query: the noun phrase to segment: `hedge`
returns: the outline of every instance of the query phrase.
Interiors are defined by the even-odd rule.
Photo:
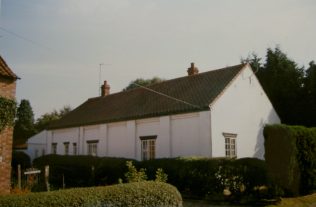
[[[22,195],[18,195],[0,196],[0,207],[57,207],[61,206],[70,207],[102,207],[106,206],[115,207],[136,207],[149,206],[147,207],[162,206],[178,207],[182,206],[182,199],[181,195],[176,188],[168,184],[158,182],[148,181],[146,182],[142,182],[125,184],[121,184],[103,187],[78,188],[40,193],[33,193]]]
[[[157,168],[162,168],[168,176],[168,182],[176,186],[180,191],[189,196],[208,197],[222,195],[223,190],[228,187],[233,191],[233,188],[236,183],[237,179],[239,179],[239,184],[244,186],[246,188],[243,192],[244,195],[257,195],[256,188],[257,187],[265,185],[266,186],[270,185],[266,175],[265,161],[254,158],[231,159],[219,158],[212,159],[208,158],[192,159],[179,158],[177,159],[158,159],[145,161],[139,163],[139,167],[146,168],[147,172],[149,178],[153,178]],[[239,186],[233,193],[239,193]]]
[[[307,194],[316,190],[316,128],[307,128],[299,126],[273,125],[269,125],[264,128],[265,144],[265,157],[267,165],[268,174],[277,185],[284,191],[285,195],[294,196],[301,194]]]
[[[156,172],[159,167],[169,176],[167,182],[177,187],[185,196],[194,197],[202,197],[215,198],[219,195],[223,195],[223,190],[229,187],[233,194],[238,196],[249,195],[257,197],[263,196],[258,194],[258,186],[271,186],[266,175],[266,170],[265,161],[253,158],[234,159],[218,158],[166,158],[164,159],[157,159],[140,162],[134,160],[133,163],[138,169],[142,168],[146,169],[146,173],[149,180],[155,179]],[[41,166],[50,165],[51,172],[50,175],[50,184],[54,187],[62,187],[61,182],[63,173],[65,177],[66,187],[87,185],[101,185],[117,183],[120,178],[126,182],[124,175],[127,171],[126,163],[127,159],[111,158],[105,157],[99,158],[84,156],[74,156],[48,155],[35,160],[34,165]],[[91,169],[92,164],[96,167],[93,175]],[[240,190],[240,184],[245,188],[241,194]],[[82,168],[77,167],[82,165]]]
[[[103,158],[91,156],[87,156],[81,155],[77,156],[51,155],[47,155],[36,159],[33,161],[33,165],[38,168],[43,170],[46,165],[50,165],[50,182],[55,188],[59,188],[63,187],[63,179],[65,183],[65,187],[83,187],[99,185],[106,185],[113,184],[117,183],[119,178],[123,178],[124,174],[127,170],[125,163],[128,159],[120,158]]]

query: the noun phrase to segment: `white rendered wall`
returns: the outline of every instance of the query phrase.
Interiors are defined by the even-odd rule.
[[[48,131],[48,141],[47,143],[48,153],[51,153],[51,147],[52,143],[57,143],[57,154],[64,155],[65,153],[65,149],[64,144],[65,142],[69,142],[69,155],[72,155],[73,153],[73,143],[77,143],[77,148],[80,144],[80,140],[78,136],[80,136],[78,134],[79,128],[65,128],[67,129],[63,129],[53,130],[50,134]],[[79,148],[78,151],[79,153]]]
[[[145,136],[157,136],[156,143],[156,158],[160,158],[186,156],[211,156],[211,138],[210,111],[191,113],[178,115],[127,121],[90,126],[86,126],[48,131],[47,136],[47,147],[48,153],[51,153],[51,147],[52,143],[57,143],[57,154],[65,154],[64,143],[69,141],[69,154],[73,155],[73,143],[77,143],[78,150],[78,154],[87,155],[87,141],[98,141],[98,156],[121,157],[136,159],[141,161],[141,142],[140,137]]]
[[[27,149],[26,153],[30,156],[32,162],[35,158],[42,156],[46,154],[49,154],[49,152],[47,152],[46,145],[46,140],[47,132],[48,131],[44,130],[39,133],[35,135],[28,139],[27,144]],[[37,157],[36,155],[36,150],[37,151]]]
[[[237,158],[248,157],[255,157],[263,159],[264,155],[264,147],[263,128],[265,124],[280,123],[280,120],[254,74],[249,66],[247,66],[241,73],[215,102],[211,107],[212,121],[212,134],[213,146],[212,148],[214,157],[225,157],[225,141],[223,133],[230,133],[237,134]]]
[[[114,123],[108,124],[108,152],[107,156],[112,157],[120,157],[133,158],[133,140],[129,140],[127,134],[128,136],[127,127],[127,122],[117,122],[119,123]]]
[[[198,156],[211,157],[211,136],[210,131],[211,127],[210,122],[210,116],[209,111],[202,112],[185,114],[171,116],[171,133],[172,141],[171,139],[172,147],[172,157],[185,156]]]

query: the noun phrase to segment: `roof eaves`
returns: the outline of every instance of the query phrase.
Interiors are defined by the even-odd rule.
[[[171,112],[164,112],[149,114],[132,116],[130,117],[122,117],[106,120],[101,120],[97,121],[74,124],[62,124],[59,126],[51,126],[47,128],[49,130],[60,129],[78,127],[87,126],[101,124],[105,124],[117,122],[126,121],[135,120],[154,117],[164,116],[181,114],[186,113],[190,113],[204,111],[208,111],[211,109],[207,106],[204,106],[199,109],[193,108],[190,111],[189,109],[185,110],[179,110]]]

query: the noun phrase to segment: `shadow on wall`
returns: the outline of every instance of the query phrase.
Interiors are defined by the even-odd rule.
[[[263,131],[266,124],[271,124],[276,123],[277,118],[275,116],[275,112],[274,114],[272,109],[271,109],[269,114],[266,120],[262,119],[260,120],[259,127],[260,131],[259,129],[257,136],[257,141],[256,143],[254,157],[261,159],[264,159],[265,150],[264,147],[264,140]]]

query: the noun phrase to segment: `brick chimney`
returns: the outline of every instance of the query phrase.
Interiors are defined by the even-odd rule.
[[[194,66],[194,63],[191,63],[191,67],[189,69],[188,67],[187,73],[188,71],[188,76],[195,75],[199,73],[198,68]]]
[[[102,97],[106,96],[110,94],[110,85],[107,84],[107,81],[104,81],[104,83],[101,87],[101,95]]]

